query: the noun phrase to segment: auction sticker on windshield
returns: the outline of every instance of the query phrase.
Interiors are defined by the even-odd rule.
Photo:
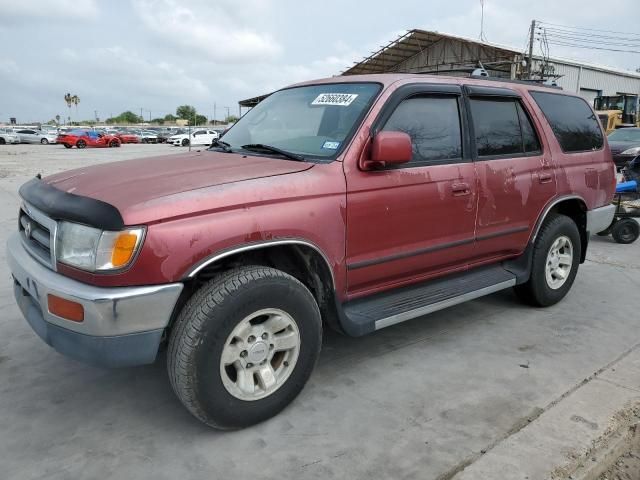
[[[311,105],[334,106],[348,106],[357,98],[358,94],[329,93],[322,93],[315,98],[311,104]]]

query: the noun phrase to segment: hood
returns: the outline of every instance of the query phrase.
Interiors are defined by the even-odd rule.
[[[610,139],[609,143],[610,149],[612,154],[618,154],[630,148],[640,147],[640,142],[634,141],[611,141]]]
[[[311,168],[313,164],[274,158],[247,156],[210,151],[203,151],[177,155],[138,159],[99,165],[68,171],[45,178],[45,182],[58,189],[77,195],[89,197],[103,201],[114,206],[123,213],[127,210],[159,198],[208,187],[241,182],[261,178],[300,172]]]

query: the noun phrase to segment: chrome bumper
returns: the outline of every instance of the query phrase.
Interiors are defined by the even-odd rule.
[[[7,260],[14,279],[14,292],[21,311],[34,330],[43,340],[62,353],[87,362],[108,366],[123,366],[144,364],[153,362],[163,333],[169,322],[176,302],[183,288],[182,283],[153,286],[104,288],[88,285],[71,279],[51,270],[32,258],[23,246],[19,234],[15,233],[7,241]],[[49,313],[47,297],[49,293],[81,304],[84,309],[84,320],[77,323]]]
[[[587,211],[587,231],[591,234],[596,234],[605,230],[611,225],[615,214],[616,208],[614,204],[610,204]]]

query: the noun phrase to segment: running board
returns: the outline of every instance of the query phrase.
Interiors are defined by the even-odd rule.
[[[502,290],[516,285],[516,276],[499,265],[476,269],[416,285],[397,289],[370,297],[355,300],[342,305],[344,315],[342,319],[343,327],[348,334],[358,336],[418,317]]]

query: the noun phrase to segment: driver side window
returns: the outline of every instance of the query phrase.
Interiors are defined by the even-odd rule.
[[[412,145],[412,160],[401,168],[447,163],[452,160],[458,160],[462,158],[462,142],[459,111],[457,96],[416,96],[403,100],[389,118],[383,128],[384,131],[399,131],[407,133],[411,137]]]

